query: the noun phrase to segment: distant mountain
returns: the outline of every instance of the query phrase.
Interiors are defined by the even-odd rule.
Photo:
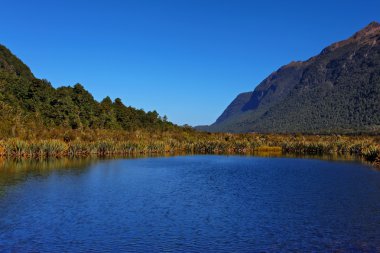
[[[254,91],[240,94],[227,108],[214,124],[208,127],[203,126],[201,130],[214,131],[243,132],[310,133],[356,133],[363,132],[367,133],[380,132],[380,23],[373,22],[346,40],[335,43],[322,50],[320,54],[305,61],[293,62],[282,67],[270,75],[256,87]]]
[[[38,131],[57,129],[61,132],[72,129],[84,130],[89,129],[124,130],[128,131],[145,130],[153,132],[158,130],[179,129],[176,125],[166,121],[166,117],[160,117],[156,111],[148,112],[124,105],[119,97],[113,101],[108,97],[104,98],[101,102],[96,101],[91,94],[80,84],[76,84],[72,87],[68,86],[55,89],[48,81],[35,78],[28,66],[27,66],[4,46],[0,45],[0,139],[6,137],[18,136],[22,135],[26,137],[33,135]]]

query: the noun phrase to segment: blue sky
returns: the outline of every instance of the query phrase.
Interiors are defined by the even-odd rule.
[[[99,100],[108,95],[112,98],[120,97],[125,104],[148,110],[156,110],[178,124],[211,124],[240,92],[250,91],[268,75],[281,66],[293,60],[304,60],[318,53],[330,43],[347,38],[372,21],[380,21],[380,1],[323,1],[304,1],[182,0],[86,1],[75,0],[45,1],[38,0],[28,1],[6,0],[1,3],[0,43],[6,46],[29,66],[37,77],[48,79],[55,86],[82,84]]]

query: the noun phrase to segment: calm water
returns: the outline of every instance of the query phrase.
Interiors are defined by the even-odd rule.
[[[282,252],[286,251],[313,252],[380,252],[380,172],[358,162],[326,161],[311,159],[243,157],[235,156],[181,156],[166,158],[152,158],[96,161],[60,161],[56,163],[4,163],[0,169],[0,252],[162,252]]]

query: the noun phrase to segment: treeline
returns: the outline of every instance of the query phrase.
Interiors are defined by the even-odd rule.
[[[61,87],[56,89],[47,81],[34,78],[27,78],[23,76],[19,76],[14,73],[6,71],[0,69],[0,117],[1,121],[0,130],[0,138],[16,137],[27,138],[37,138],[40,133],[38,132],[53,128],[59,129],[64,132],[70,130],[76,130],[83,131],[99,129],[133,131],[142,129],[152,131],[158,131],[179,130],[179,127],[167,121],[166,116],[162,117],[155,111],[147,112],[129,106],[125,106],[119,97],[113,101],[108,97],[104,98],[101,102],[96,101],[90,93],[81,85],[77,84],[72,87]]]
[[[119,97],[112,101],[108,96],[99,102],[80,84],[64,87],[54,88],[48,80],[35,78],[28,66],[15,56],[5,47],[0,44],[0,139],[17,138],[26,141],[46,140],[53,139],[67,142],[76,141],[89,141],[112,138],[121,139],[136,133],[140,135],[144,133],[182,133],[193,131],[188,127],[180,127],[168,121],[166,116],[161,117],[156,111],[145,112],[144,110],[125,105]]]
[[[108,97],[104,98],[101,102],[96,101],[90,93],[80,84],[76,84],[72,87],[61,87],[56,89],[46,80],[37,79],[26,65],[9,51],[6,47],[0,45],[0,118],[2,122],[0,129],[0,137],[14,137],[18,136],[24,138],[33,137],[36,131],[40,131],[46,128],[58,128],[63,131],[67,130],[76,129],[84,131],[89,130],[100,129],[133,131],[141,129],[152,131],[153,130],[163,131],[176,129],[180,129],[173,124],[167,121],[166,116],[162,117],[155,111],[148,112],[124,105],[119,97],[113,101]]]

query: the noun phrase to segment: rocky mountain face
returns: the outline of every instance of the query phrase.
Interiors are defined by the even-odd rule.
[[[380,133],[380,23],[373,22],[346,40],[335,43],[322,50],[320,54],[305,61],[293,62],[278,69],[258,85],[254,91],[240,94],[227,108],[214,124],[202,129],[209,131],[245,132],[308,133]]]

